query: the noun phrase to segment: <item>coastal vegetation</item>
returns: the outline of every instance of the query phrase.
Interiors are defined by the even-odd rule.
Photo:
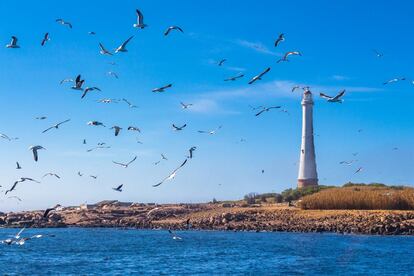
[[[320,191],[303,197],[299,203],[299,206],[303,209],[322,209],[327,210],[342,209],[365,210],[414,210],[414,189],[410,187],[398,186],[388,186],[384,184],[377,183],[369,184],[362,184],[348,183],[342,187],[338,187],[326,189]]]
[[[317,187],[310,187],[299,189],[289,189],[285,190],[280,193],[266,193],[262,194],[254,193],[250,193],[244,196],[244,202],[249,205],[253,204],[276,203],[288,203],[295,202],[297,206],[303,209],[313,209],[330,210],[341,209],[364,210],[414,210],[414,188],[403,186],[391,186],[381,183],[371,183],[369,184],[348,182],[341,187],[335,186],[327,186],[321,185]]]

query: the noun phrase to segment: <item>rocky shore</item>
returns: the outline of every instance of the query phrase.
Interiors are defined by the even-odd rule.
[[[298,208],[279,204],[251,205],[230,203],[222,204],[167,204],[163,205],[147,204],[125,204],[114,201],[90,206],[59,208],[43,219],[43,211],[31,211],[0,214],[0,227],[35,227],[39,228],[48,227],[110,227],[148,229],[166,229],[183,230],[189,228],[196,230],[264,231],[313,232],[327,232],[384,235],[414,235],[414,211],[358,210],[302,210]]]

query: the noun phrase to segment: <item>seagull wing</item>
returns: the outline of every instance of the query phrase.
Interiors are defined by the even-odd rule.
[[[345,90],[342,90],[339,94],[335,96],[332,100],[338,100],[345,94]]]
[[[48,128],[41,132],[44,133],[56,127],[54,126],[52,126]]]
[[[320,93],[320,97],[330,100],[334,98],[330,96],[323,93]]]
[[[112,161],[113,163],[121,166],[125,166],[125,164],[114,161]]]
[[[170,179],[174,174],[175,176],[176,172],[186,164],[188,159],[184,159],[186,160],[177,168],[168,176],[162,180],[162,181],[157,184],[153,185],[153,187],[157,187],[159,186],[168,179]]]
[[[139,25],[145,24],[144,23],[144,17],[141,11],[137,9],[136,8],[137,20]]]
[[[134,36],[129,37],[126,41],[125,41],[122,43],[121,48],[125,48],[126,46],[129,42]]]
[[[59,126],[70,121],[70,119],[66,119],[68,120],[65,120],[61,122],[60,122],[56,125]]]
[[[137,156],[135,156],[132,160],[127,163],[127,165],[129,165],[134,162],[137,158]]]

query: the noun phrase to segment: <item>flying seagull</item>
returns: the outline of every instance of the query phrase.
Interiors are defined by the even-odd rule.
[[[97,146],[93,148],[87,150],[87,152],[91,152],[97,149],[108,149],[112,147],[109,146]]]
[[[163,154],[161,154],[162,160],[168,160],[168,158]]]
[[[144,23],[144,19],[143,15],[140,10],[136,9],[137,19],[137,23],[133,24],[133,27],[136,28],[143,29],[148,26]]]
[[[189,149],[189,154],[188,158],[192,159],[193,155],[193,153],[197,148],[194,146]]]
[[[86,123],[88,124],[86,125],[95,126],[101,126],[105,127],[106,126],[102,123],[98,121],[90,121]]]
[[[263,108],[261,111],[256,114],[255,115],[255,116],[259,116],[260,115],[264,112],[267,112],[273,109],[278,109],[282,107],[280,106],[273,106],[271,107]]]
[[[182,102],[180,102],[180,103],[182,107],[182,109],[188,109],[189,107],[193,105],[194,104],[189,103],[191,104],[186,104]]]
[[[182,238],[178,236],[173,232],[169,229],[168,231],[169,233],[172,237],[172,239],[177,240],[182,240]]]
[[[46,33],[44,36],[43,40],[42,38],[41,46],[44,46],[48,40],[49,42],[50,40],[49,33]]]
[[[187,125],[185,123],[183,126],[179,127],[174,124],[172,124],[173,129],[176,131],[180,131],[184,129]]]
[[[374,52],[377,58],[379,58],[383,57],[383,53],[380,52],[374,49],[372,51]]]
[[[90,175],[88,176],[92,177],[90,178],[97,179],[98,176]]]
[[[228,79],[224,79],[224,81],[234,81],[240,78],[244,77],[244,74],[239,74],[239,75],[227,78]]]
[[[358,160],[352,160],[348,161],[343,161],[339,162],[339,164],[348,165],[350,165],[357,161]]]
[[[301,56],[303,55],[299,52],[297,51],[289,51],[291,52],[286,52],[282,58],[277,61],[277,63],[288,61],[289,61],[288,57],[292,55],[296,55]]]
[[[96,90],[99,91],[100,91],[102,90],[97,87],[87,87],[84,91],[81,97],[82,100],[85,96],[86,96],[88,92]]]
[[[47,150],[45,148],[39,145],[35,145],[37,146],[33,146],[29,147],[29,151],[30,149],[33,153],[34,161],[36,161],[37,163],[38,159],[38,150],[45,149],[43,150]]]
[[[113,163],[121,166],[125,168],[128,168],[129,165],[134,162],[137,158],[137,156],[135,156],[132,160],[127,163],[123,163],[112,161]]]
[[[130,126],[126,129],[132,131],[136,131],[141,132],[139,128],[134,126]]]
[[[72,89],[77,90],[83,90],[82,85],[83,85],[85,80],[83,80],[81,79],[81,75],[78,75],[75,80],[75,86],[71,87]]]
[[[97,34],[93,31],[89,31],[88,34],[91,35],[95,35]]]
[[[16,169],[22,169],[22,168],[19,163],[20,162],[16,162]]]
[[[343,97],[345,93],[345,89],[343,90],[335,96],[334,97],[327,95],[323,93],[320,93],[320,97],[325,98],[323,99],[327,99],[328,102],[334,102],[341,103],[344,101],[340,98]]]
[[[172,30],[176,30],[181,32],[182,34],[183,32],[183,31],[180,27],[176,26],[171,26],[169,27],[168,27],[164,33],[164,36],[167,36]]]
[[[52,126],[48,128],[41,132],[44,133],[52,129],[58,129],[60,125],[61,125],[70,121],[70,119],[66,119],[68,120],[63,121]]]
[[[56,206],[49,208],[46,209],[43,214],[42,218],[46,219],[51,211],[55,211],[55,210],[62,205],[58,204]]]
[[[82,173],[78,171],[77,175],[78,173],[78,176],[82,177],[84,175]]]
[[[223,59],[218,62],[218,66],[222,66],[227,60],[228,59]]]
[[[122,192],[122,190],[123,184],[119,185],[118,187],[114,188],[112,188],[113,190],[118,192]]]
[[[42,178],[45,178],[47,176],[53,176],[59,179],[60,179],[60,176],[55,173],[53,173],[49,172],[49,173],[44,174]]]
[[[39,116],[41,117],[37,117],[34,119],[39,120],[44,120],[48,118],[45,116]]]
[[[274,44],[276,48],[281,42],[285,41],[284,35],[285,34],[281,33],[276,40]]]
[[[223,126],[219,126],[216,130],[207,131],[199,130],[198,133],[200,133],[212,135],[216,134],[217,130],[221,129],[222,127]]]
[[[114,71],[109,71],[107,74],[110,76],[112,76],[116,78],[117,80],[119,78],[117,74],[118,73],[112,72]]]
[[[6,194],[14,190],[15,190],[16,187],[18,183],[21,183],[26,181],[30,181],[38,183],[40,183],[40,182],[35,180],[31,178],[26,177],[23,177],[19,178],[19,179],[15,181],[11,188],[5,192],[5,195],[8,195]]]
[[[106,49],[102,43],[99,43],[100,50],[100,54],[105,55],[112,55],[110,56],[114,55]]]
[[[168,176],[162,180],[162,181],[157,184],[153,185],[153,187],[157,187],[164,183],[165,181],[173,179],[176,175],[179,169],[183,167],[186,163],[188,159],[184,159],[186,160],[177,168]]]
[[[118,126],[114,126],[109,129],[114,129],[114,132],[115,136],[118,136],[120,132],[122,129],[122,128]]]
[[[60,24],[65,25],[66,25],[70,28],[72,28],[72,24],[69,22],[65,21],[62,19],[56,19],[55,21]]]
[[[258,75],[254,76],[249,82],[248,84],[252,84],[258,80],[261,80],[262,76],[263,76],[270,71],[271,68],[269,67],[267,68],[262,72]]]
[[[10,196],[8,197],[9,199],[14,198],[21,202],[22,200],[22,199],[16,196]]]
[[[115,53],[123,52],[127,52],[128,50],[127,51],[126,46],[129,42],[134,36],[132,36],[130,37],[119,46],[115,51]]]
[[[0,138],[7,139],[5,140],[11,141],[11,139],[8,135],[1,133],[0,134]]]
[[[12,39],[9,45],[8,43],[6,46],[6,48],[20,48],[19,44],[18,46],[17,44],[18,38],[16,36],[12,36]]]
[[[170,84],[157,88],[155,88],[151,91],[154,92],[164,92],[166,88],[167,89],[172,87],[172,84]]]
[[[124,98],[121,100],[128,104],[129,108],[137,108],[137,106],[132,104],[132,103],[127,100],[127,99]]]
[[[118,100],[116,99],[112,99],[108,98],[110,99],[101,99],[96,102],[103,103],[118,103]]]
[[[384,85],[400,81],[405,80],[407,79],[404,77],[400,77],[398,78],[391,79],[383,83],[383,85]]]
[[[362,171],[364,169],[361,167],[359,167],[355,172],[354,174],[356,174]]]

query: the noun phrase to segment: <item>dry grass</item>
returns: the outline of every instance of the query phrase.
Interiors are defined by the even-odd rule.
[[[390,187],[379,187],[356,186],[352,187],[330,188],[308,196],[303,197],[300,206],[303,209],[316,209],[329,210],[340,209],[363,210],[414,210],[414,189],[406,187],[397,189]]]

